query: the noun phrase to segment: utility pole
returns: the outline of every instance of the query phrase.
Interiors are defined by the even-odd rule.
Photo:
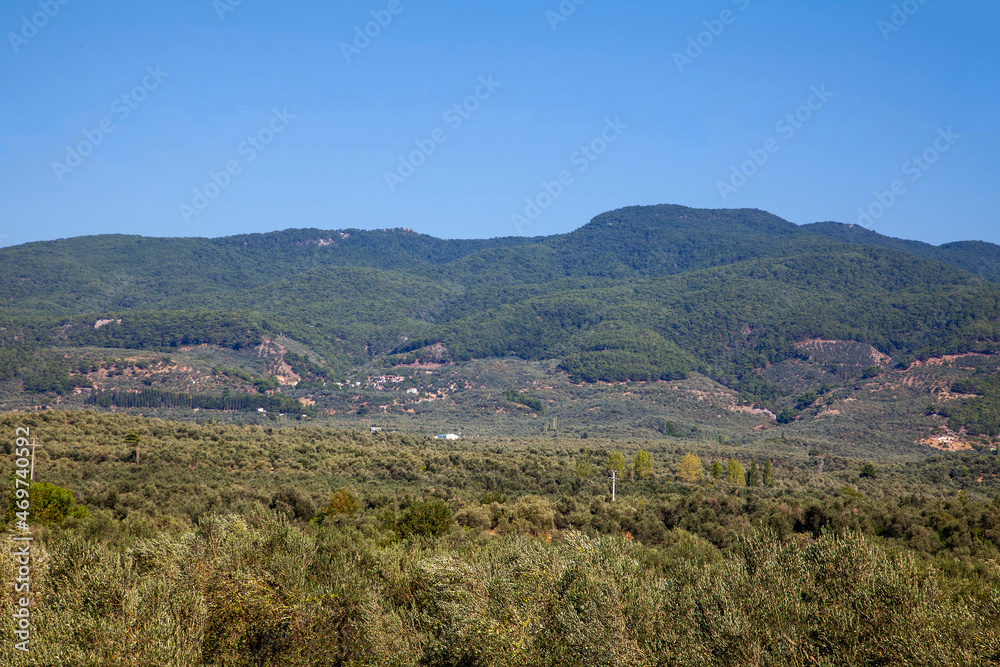
[[[612,483],[612,501],[615,501],[616,497],[616,471],[612,469],[612,477],[611,475]]]

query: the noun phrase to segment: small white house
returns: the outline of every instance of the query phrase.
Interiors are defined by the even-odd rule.
[[[410,388],[406,390],[407,395],[408,394],[417,394],[419,393],[417,388]]]
[[[448,433],[450,434],[441,434],[434,437],[437,439],[452,440],[456,440],[460,439],[461,435],[454,434]]]

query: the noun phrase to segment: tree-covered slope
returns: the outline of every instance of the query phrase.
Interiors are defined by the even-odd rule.
[[[712,377],[761,397],[769,394],[752,371],[796,355],[794,342],[812,337],[863,341],[892,356],[914,356],[995,349],[1000,338],[1000,288],[947,265],[876,247],[841,246],[835,253],[808,252],[781,258],[762,258],[643,281],[596,284],[532,295],[519,301],[472,312],[440,325],[396,349],[402,353],[436,341],[446,344],[456,360],[511,355],[532,359],[573,356],[572,368],[583,379],[614,379],[620,376],[672,377],[688,364],[702,366]],[[582,363],[580,353],[597,351],[591,341],[598,327],[604,327],[602,350],[616,350],[614,357],[622,367],[618,372],[596,371],[607,362]],[[686,364],[673,355],[652,354],[642,340],[655,336],[685,350]],[[661,372],[644,373],[636,369],[652,364]]]
[[[1000,246],[982,241],[961,241],[935,246],[923,242],[887,237],[859,225],[830,222],[806,224],[799,228],[801,233],[811,235],[820,235],[843,242],[884,247],[929,259],[933,259],[954,265],[976,275],[985,280],[996,282],[1000,281]]]
[[[32,243],[0,249],[0,312],[22,315],[34,314],[62,316],[125,309],[151,309],[197,307],[207,302],[222,302],[278,281],[325,267],[353,267],[413,271],[447,263],[485,248],[518,247],[532,242],[526,238],[483,240],[442,240],[403,229],[366,231],[353,229],[334,231],[300,229],[213,239],[195,238],[154,238],[120,235],[105,235]],[[199,305],[191,304],[191,296],[199,297]]]
[[[85,345],[154,350],[204,342],[238,349],[281,334],[305,343],[342,371],[388,353],[403,355],[439,343],[452,360],[514,355],[529,359],[557,358],[578,380],[679,378],[696,368],[756,399],[769,402],[776,393],[755,371],[796,355],[795,341],[816,337],[863,341],[900,361],[940,353],[994,350],[1000,338],[1000,287],[987,281],[998,247],[974,241],[938,247],[889,238],[855,227],[825,223],[800,227],[760,210],[705,210],[663,205],[625,208],[602,214],[572,233],[546,237],[459,241],[437,239],[407,230],[296,230],[213,239],[154,239],[116,235],[35,243],[0,250],[0,344],[24,357],[32,347]]]

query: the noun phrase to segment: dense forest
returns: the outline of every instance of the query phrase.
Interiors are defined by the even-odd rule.
[[[107,408],[111,407],[134,408],[169,408],[180,407],[227,411],[253,411],[257,410],[289,412],[294,415],[315,416],[316,411],[284,396],[251,395],[240,393],[214,395],[191,393],[171,392],[154,389],[146,389],[136,392],[127,392],[105,391],[91,393],[85,404]]]
[[[405,360],[415,350],[440,343],[450,361],[511,355],[531,360],[556,358],[582,382],[678,378],[695,369],[741,392],[746,400],[773,408],[780,392],[757,371],[795,356],[797,340],[821,338],[866,342],[903,365],[940,354],[995,351],[1000,337],[1000,287],[995,283],[998,249],[990,244],[952,244],[941,248],[881,236],[834,223],[798,226],[757,210],[701,210],[675,206],[630,207],[603,214],[572,233],[548,237],[445,242],[405,230],[299,230],[217,239],[149,239],[121,236],[89,237],[0,249],[0,311],[7,325],[0,333],[0,374],[17,377],[16,350],[76,345],[163,351],[200,343],[239,349],[282,335],[302,342],[324,358],[325,364],[306,373],[308,382],[321,382],[388,354]],[[48,381],[29,386],[71,386]]]

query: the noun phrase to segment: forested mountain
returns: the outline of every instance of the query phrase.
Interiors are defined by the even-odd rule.
[[[530,360],[556,359],[576,381],[674,379],[697,370],[741,392],[746,400],[770,407],[781,392],[760,374],[760,369],[801,355],[794,343],[813,338],[860,341],[904,365],[933,355],[996,351],[1000,335],[1000,247],[972,241],[936,246],[885,237],[859,227],[828,222],[797,226],[760,210],[706,210],[666,205],[624,208],[602,214],[572,233],[546,237],[443,241],[405,229],[365,231],[304,229],[212,239],[167,239],[112,235],[33,243],[0,250],[1,375],[9,379],[23,375],[34,350],[83,346],[166,351],[186,345],[210,344],[239,350],[281,336],[300,342],[322,358],[328,374],[341,375],[379,358],[391,364],[419,358],[421,351],[435,345],[437,362],[515,356]]]
[[[996,282],[1000,279],[1000,246],[982,241],[961,241],[935,246],[921,242],[898,239],[881,235],[873,231],[857,225],[832,222],[823,222],[804,225],[800,229],[803,233],[823,235],[844,242],[885,247],[930,259],[935,259],[958,267],[975,274],[984,279]]]

